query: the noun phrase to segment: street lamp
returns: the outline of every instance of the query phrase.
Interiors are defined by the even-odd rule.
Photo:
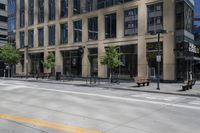
[[[30,46],[27,45],[23,47],[25,47],[25,54],[26,60],[25,58],[26,70],[26,78],[28,78],[28,47]]]
[[[160,64],[162,59],[161,58],[160,43],[160,34],[168,33],[166,32],[168,31],[161,29],[163,30],[159,30],[155,31],[149,33],[152,35],[158,35],[158,42],[157,45],[158,49],[157,53],[158,51],[156,59],[157,63],[157,68],[158,66],[157,73],[157,88],[155,89],[160,90]]]

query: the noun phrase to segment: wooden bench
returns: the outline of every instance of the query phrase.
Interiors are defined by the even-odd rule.
[[[37,80],[39,78],[45,79],[43,78],[48,78],[49,80],[50,74],[48,73],[40,73],[35,76]]]
[[[182,84],[182,91],[187,91],[185,90],[193,89],[191,88],[195,85],[196,81],[197,80],[187,80],[189,81],[185,81],[184,84],[183,86]]]
[[[148,78],[140,76],[141,77],[137,76],[139,77],[134,77],[135,84],[136,82],[139,88],[140,87],[141,83],[144,87],[146,83],[147,86],[149,86],[150,82],[148,79]]]

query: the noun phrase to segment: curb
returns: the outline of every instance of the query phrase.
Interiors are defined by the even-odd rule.
[[[0,78],[2,80],[13,80],[17,81],[32,82],[43,83],[56,84],[60,84],[71,85],[85,87],[93,87],[93,86],[101,88],[116,90],[132,91],[141,92],[149,93],[160,94],[167,94],[172,95],[187,96],[200,98],[200,95],[196,94],[184,94],[173,92],[156,91],[150,90],[142,90],[136,89],[132,88],[134,89],[125,88],[115,87],[117,86],[113,87],[111,86],[97,85],[81,84],[65,83],[67,82],[60,81],[50,80],[46,81],[36,80],[32,80],[20,79],[16,79],[10,78],[12,79],[6,78]]]

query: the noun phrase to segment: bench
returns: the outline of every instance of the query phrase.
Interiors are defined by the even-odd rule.
[[[189,81],[185,81],[184,84],[183,86],[182,84],[182,91],[187,91],[185,90],[193,89],[191,88],[195,85],[196,81],[197,80],[187,80]]]
[[[49,80],[50,74],[48,73],[40,73],[35,76],[37,80],[39,78],[45,79],[43,78],[48,78]]]
[[[137,76],[139,77],[134,77],[135,84],[136,82],[139,88],[141,85],[145,86],[145,83],[148,87],[150,83],[150,80],[149,82],[148,78],[140,76],[141,77]]]

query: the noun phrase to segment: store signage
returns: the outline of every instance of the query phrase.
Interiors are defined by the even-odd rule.
[[[157,58],[157,62],[161,62],[161,55],[157,55],[156,60]]]
[[[189,52],[196,53],[196,46],[194,44],[190,43],[189,44]]]

